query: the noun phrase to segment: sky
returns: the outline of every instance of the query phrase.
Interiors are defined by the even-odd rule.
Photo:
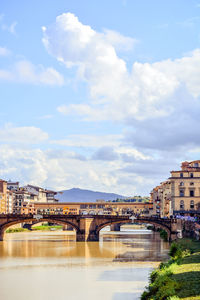
[[[21,185],[32,184],[57,190],[69,189],[75,187],[130,196],[137,195],[149,195],[152,188],[168,178],[171,170],[178,170],[182,161],[200,160],[200,0],[170,0],[166,1],[154,0],[83,0],[45,0],[41,1],[7,0],[1,1],[0,10],[0,178],[20,181]]]

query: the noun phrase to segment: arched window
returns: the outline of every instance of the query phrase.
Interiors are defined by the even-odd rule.
[[[184,210],[184,200],[181,200],[180,203],[180,209],[183,210]]]
[[[190,178],[193,178],[193,173],[190,173]]]
[[[190,203],[190,208],[193,209],[194,209],[194,200],[191,200]]]
[[[184,186],[184,182],[180,182],[180,186]]]

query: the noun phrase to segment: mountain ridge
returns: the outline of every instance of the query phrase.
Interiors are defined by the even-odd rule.
[[[107,201],[110,200],[114,200],[118,198],[125,198],[127,197],[118,194],[95,191],[85,189],[75,188],[71,188],[73,189],[59,191],[57,195],[57,200],[58,198],[59,202],[96,202],[96,200],[103,200]]]

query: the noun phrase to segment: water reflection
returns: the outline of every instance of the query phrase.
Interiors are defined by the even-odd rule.
[[[40,232],[5,234],[5,242],[0,242],[0,280],[1,284],[0,295],[0,299],[7,300],[16,299],[27,300],[27,294],[29,300],[37,299],[42,300],[86,299],[93,299],[97,300],[104,299],[113,300],[139,299],[139,296],[147,283],[149,273],[152,267],[156,266],[155,262],[162,260],[167,257],[168,248],[168,244],[160,240],[158,233],[153,233],[146,230],[136,230],[128,235],[126,231],[122,233],[103,232],[100,237],[100,242],[75,242],[75,234],[67,232]]]

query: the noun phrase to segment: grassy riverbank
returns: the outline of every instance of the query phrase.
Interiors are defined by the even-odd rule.
[[[22,228],[10,228],[6,230],[6,233],[13,233],[18,232],[22,232],[26,231],[27,233],[28,229]]]
[[[61,225],[55,225],[51,226],[44,224],[46,225],[34,226],[32,227],[32,231],[47,231],[56,230],[60,230],[64,227]],[[30,231],[28,229],[24,228],[10,228],[6,230],[6,233],[24,232]]]
[[[64,227],[61,225],[55,225],[51,226],[47,225],[41,225],[39,226],[34,226],[33,225],[32,230],[43,230],[41,231],[45,230],[43,231],[56,230],[60,230]]]
[[[150,276],[150,282],[149,286],[146,290],[141,297],[142,300],[176,300],[180,299],[189,300],[200,300],[200,241],[196,241],[189,239],[182,239],[176,243],[172,243],[169,254],[171,258],[167,263],[161,263],[159,269],[153,271]]]

